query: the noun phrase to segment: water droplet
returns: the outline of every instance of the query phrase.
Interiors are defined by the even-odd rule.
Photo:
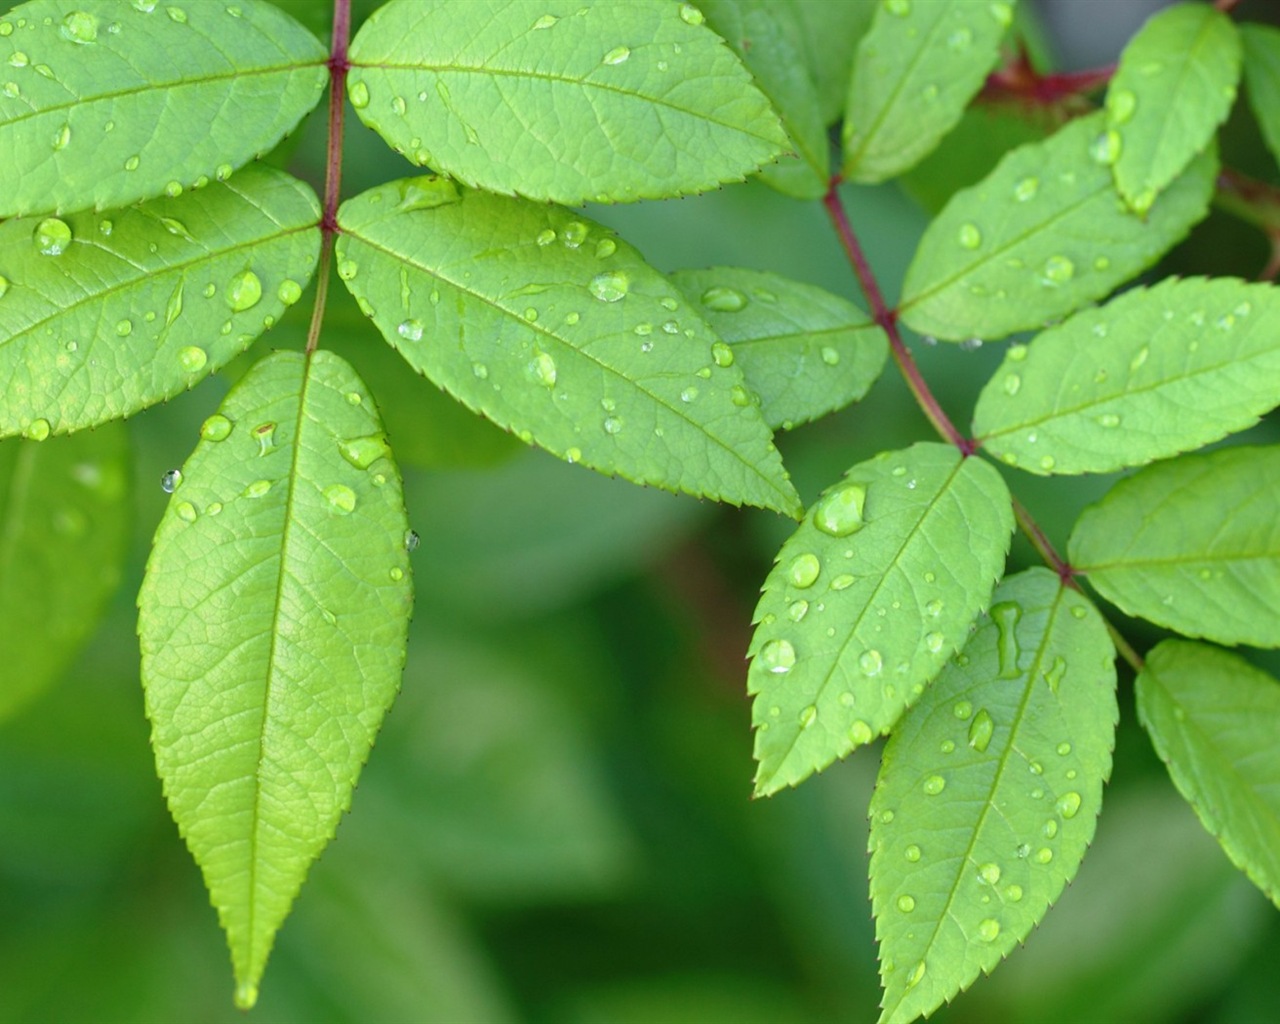
[[[925,780],[922,786],[923,791],[928,795],[938,795],[946,788],[946,781],[941,775],[932,775]]]
[[[70,245],[72,238],[72,231],[68,224],[57,218],[46,218],[37,225],[34,235],[34,240],[37,248],[40,253],[47,256],[61,256]]]
[[[63,124],[52,140],[52,147],[55,151],[59,151],[63,149],[69,144],[71,137],[71,130],[69,124]]]
[[[972,31],[966,27],[961,27],[952,32],[948,37],[947,42],[949,48],[954,52],[963,52],[969,48],[972,43]]]
[[[793,560],[787,570],[787,577],[793,585],[799,588],[809,588],[817,579],[821,570],[821,564],[817,556],[811,553],[802,553]]]
[[[1068,257],[1057,255],[1047,259],[1044,265],[1042,281],[1052,286],[1063,285],[1073,278],[1075,270],[1074,264]]]
[[[975,250],[981,245],[982,239],[982,235],[980,230],[974,223],[965,223],[960,228],[958,234],[958,240],[961,247],[971,250]]]
[[[617,243],[611,238],[606,237],[597,242],[595,249],[595,254],[597,258],[604,259],[614,255],[617,249]]]
[[[291,306],[298,302],[302,294],[302,288],[298,283],[290,279],[285,279],[279,286],[277,290],[277,296],[282,303],[287,306]]]
[[[915,909],[916,901],[912,896],[904,894],[897,899],[896,904],[898,909],[904,913],[910,913]]]
[[[907,861],[912,863],[916,863],[920,861],[922,854],[921,849],[918,845],[912,844],[905,848],[904,855]]]
[[[16,68],[26,67],[29,63],[29,57],[24,51],[15,51],[8,58],[8,64]]]
[[[1028,350],[1028,346],[1024,344],[1014,344],[1009,348],[1006,359],[1011,362],[1020,362],[1025,360]]]
[[[370,99],[369,91],[366,85],[362,80],[349,84],[349,97],[353,107],[357,109],[364,109],[369,105]]]
[[[166,8],[166,12],[169,18],[176,23],[183,24],[187,23],[187,14],[182,8],[171,6]]]
[[[762,669],[772,674],[785,674],[793,668],[796,662],[796,653],[792,644],[784,639],[775,639],[766,643],[761,649],[757,659]]]
[[[906,17],[910,11],[910,5],[909,0],[886,0],[885,9],[891,14],[897,17]]]
[[[1122,149],[1122,140],[1119,132],[1111,128],[1097,135],[1090,148],[1090,155],[1094,161],[1104,166],[1111,166],[1117,161]]]
[[[802,729],[806,729],[812,726],[816,722],[818,715],[817,707],[813,705],[808,705],[800,713],[798,721]]]
[[[907,988],[912,988],[919,984],[926,974],[926,966],[925,961],[921,960],[915,965],[907,979]],[[907,0],[897,0],[903,7],[907,6]],[[889,0],[889,4],[893,4],[896,0]]]
[[[879,651],[872,649],[868,649],[861,654],[859,658],[859,666],[862,672],[868,676],[873,676],[878,674],[882,671],[883,661],[882,656]]]
[[[944,606],[943,602],[939,599],[932,599],[926,604],[925,609],[930,616],[935,618],[939,616]]]
[[[999,678],[1017,678],[1019,671],[1018,661],[1020,653],[1016,629],[1022,614],[1021,606],[1013,602],[1002,602],[992,607],[990,614],[998,629],[997,650],[999,661]]]
[[[1144,345],[1138,351],[1130,362],[1130,371],[1135,372],[1146,363],[1149,356],[1149,347]]]
[[[1060,655],[1054,659],[1051,667],[1044,672],[1044,678],[1052,693],[1057,694],[1060,683],[1066,671],[1066,662]]]
[[[332,484],[323,491],[324,497],[332,509],[340,515],[346,515],[354,511],[356,504],[356,495],[351,488],[341,484]]]
[[[161,487],[164,492],[170,494],[174,493],[182,483],[183,475],[179,469],[171,469],[163,474],[161,478]]]
[[[1040,458],[1039,463],[1040,466],[1043,470],[1048,471],[1052,470],[1056,464],[1055,458],[1051,455],[1045,455]]]
[[[527,369],[531,380],[547,388],[552,388],[557,380],[557,368],[552,356],[544,352],[537,352],[528,365]]]
[[[1045,822],[1041,831],[1045,838],[1050,839],[1056,838],[1059,828],[1058,824],[1056,820],[1050,819]]]
[[[215,176],[218,181],[227,181],[234,172],[232,165],[223,163],[219,165],[215,170]]]
[[[1083,800],[1078,792],[1068,792],[1061,797],[1057,803],[1057,809],[1059,814],[1065,819],[1070,819],[1076,816],[1080,809]]]
[[[829,366],[835,366],[839,364],[840,360],[840,354],[836,349],[829,346],[824,346],[821,351],[821,357],[824,363]]]
[[[721,341],[717,341],[712,344],[711,349],[713,360],[717,366],[724,368],[730,366],[734,363],[735,357],[733,350],[729,345]]]
[[[402,116],[406,113],[407,106],[404,98],[400,96],[395,96],[392,101],[392,108],[395,114]]]
[[[567,248],[576,249],[584,242],[589,232],[588,226],[581,222],[573,221],[566,225],[562,232],[563,243]]]
[[[814,512],[814,524],[819,530],[832,536],[841,537],[849,535],[859,530],[865,525],[863,515],[866,496],[866,487],[856,484],[849,484],[830,493],[820,501]]]
[[[630,281],[628,275],[621,271],[612,270],[600,273],[593,277],[589,283],[588,288],[592,295],[601,302],[611,303],[619,301],[625,298],[628,292]]]
[[[1097,422],[1102,426],[1106,428],[1114,428],[1119,426],[1122,421],[1120,416],[1116,414],[1108,413],[1097,416]]]
[[[389,450],[383,435],[367,435],[352,439],[340,441],[337,444],[340,455],[352,466],[361,470],[367,470],[378,458],[389,457]]]
[[[682,3],[680,10],[680,16],[682,20],[688,24],[696,26],[704,23],[704,14],[692,5],[687,3]]]
[[[166,195],[172,198],[176,198],[182,194],[183,190],[182,184],[175,180],[168,182],[165,186],[164,191]]]
[[[424,333],[424,328],[421,322],[414,319],[407,319],[399,324],[397,328],[397,333],[400,337],[412,342],[416,342],[421,341]]]
[[[272,485],[270,481],[264,479],[260,479],[249,484],[246,488],[244,494],[250,498],[260,498],[266,495],[269,491]]]
[[[679,333],[679,327],[677,322],[673,320],[669,320],[664,322],[661,326],[662,332],[672,335]]]
[[[389,575],[390,579],[397,582],[403,579],[404,573],[400,568],[396,567],[390,570]]]
[[[994,722],[988,711],[981,708],[974,717],[968,731],[968,745],[979,753],[986,751],[994,733]]]
[[[992,862],[981,864],[978,870],[978,875],[982,882],[993,886],[997,884],[1000,880],[1002,873],[1000,866]]]
[[[187,346],[180,349],[177,354],[180,365],[185,372],[192,373],[198,372],[206,366],[208,359],[206,351],[198,346]]]
[[[983,941],[992,942],[998,938],[1001,928],[999,922],[994,919],[985,919],[978,925],[978,935]]]
[[[629,48],[625,46],[619,46],[606,53],[602,59],[602,63],[606,65],[618,65],[624,63],[629,59],[631,52]]]
[[[1016,395],[1020,389],[1021,383],[1020,375],[1013,373],[1005,375],[1002,386],[1005,393],[1010,396]]]
[[[257,275],[251,270],[246,269],[232,278],[229,284],[226,297],[229,307],[236,312],[242,312],[251,308],[258,303],[262,295],[262,284]]]
[[[178,502],[175,507],[175,511],[177,516],[188,523],[193,522],[197,519],[197,512],[194,506],[189,502]]]
[[[1126,89],[1109,91],[1106,98],[1105,105],[1113,124],[1119,125],[1128,122],[1132,117],[1137,105],[1136,95],[1131,91]]]
[[[789,606],[787,614],[789,619],[794,622],[798,622],[802,620],[808,612],[809,608],[809,603],[804,600],[797,600]]]
[[[972,704],[968,701],[958,701],[953,708],[953,713],[956,718],[962,720],[967,720],[972,714]]]
[[[857,746],[865,745],[874,739],[874,732],[869,724],[865,720],[857,719],[852,722],[849,729],[849,739]],[[882,817],[882,821],[888,822],[892,820],[893,812],[886,812]]]
[[[219,442],[226,439],[231,433],[233,424],[227,417],[220,414],[215,414],[208,417],[203,423],[200,429],[200,435],[202,439],[214,442]]]
[[[698,396],[699,392],[696,387],[691,386],[682,390],[680,394],[681,401],[685,403],[689,403],[695,400]]]
[[[1051,862],[1053,858],[1053,851],[1046,847],[1038,850],[1035,857],[1036,861],[1041,864],[1047,864]]]
[[[714,286],[705,290],[701,296],[701,303],[708,308],[717,312],[735,312],[740,311],[748,305],[748,298],[741,292],[733,288],[724,286]]]
[[[603,422],[602,426],[605,432],[610,435],[616,435],[620,433],[624,426],[623,420],[618,417],[608,417]]]
[[[841,574],[833,579],[830,585],[830,589],[834,591],[841,591],[853,585],[855,581],[855,576],[848,574]]]
[[[259,457],[264,457],[275,449],[274,434],[276,423],[269,421],[257,425],[249,432],[259,447]]]
[[[8,22],[0,22],[0,37],[6,37],[11,35],[13,31],[13,25]]]

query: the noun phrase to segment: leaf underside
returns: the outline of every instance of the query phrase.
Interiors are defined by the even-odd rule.
[[[391,183],[349,200],[340,208],[339,273],[387,339],[414,368],[493,421],[565,459],[638,482],[739,504],[753,504],[798,516],[801,506],[728,346],[719,341],[677,289],[613,233],[569,211],[521,199],[462,189],[443,179],[423,178]]]
[[[274,936],[313,862],[333,835],[381,721],[399,686],[411,599],[405,516],[399,478],[367,391],[344,361],[321,350],[309,359],[298,353],[276,353],[263,359],[239,382],[208,421],[159,526],[139,598],[143,681],[157,764],[172,814],[200,868],[228,938],[241,1006],[251,1006]]]
[[[927,1015],[994,968],[1027,937],[1074,875],[1092,837],[1110,767],[1116,721],[1114,650],[1098,612],[1079,594],[1063,587],[1054,573],[1037,567],[1004,580],[994,593],[992,606],[965,647],[899,722],[886,746],[871,809],[871,892],[880,947],[884,1022],[904,1022]]]
[[[747,688],[753,696],[757,795],[767,795],[801,780],[892,728],[906,707],[915,702],[949,657],[965,643],[971,623],[986,605],[1003,566],[1014,524],[1008,493],[998,473],[982,459],[962,457],[952,446],[922,442],[903,451],[883,453],[850,469],[819,501],[781,549],[756,610]]]

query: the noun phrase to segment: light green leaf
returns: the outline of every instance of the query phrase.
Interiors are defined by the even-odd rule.
[[[806,55],[804,62],[810,69],[816,86],[824,125],[831,125],[839,119],[843,111],[857,45],[870,26],[879,0],[847,0],[834,4],[826,0],[790,0],[788,7],[792,9],[801,33]]]
[[[399,476],[382,436],[380,422],[362,383],[342,360],[321,350],[308,360],[299,353],[272,353],[239,382],[205,426],[159,527],[139,597],[142,674],[157,764],[171,811],[202,872],[230,944],[240,1006],[251,1006],[276,932],[314,860],[334,833],[385,712],[399,687],[411,599],[405,518]]]
[[[0,66],[6,67],[0,102],[0,217],[114,207],[227,178],[235,168],[272,149],[317,103],[328,77],[325,49],[317,39],[273,5],[255,0],[238,0],[234,5],[204,2],[177,5],[141,0],[32,0],[0,18]]]
[[[587,201],[631,201],[704,191],[723,182],[740,180],[787,149],[787,138],[769,104],[734,55],[703,23],[703,16],[694,6],[651,0],[585,5],[573,0],[472,0],[464,5],[441,0],[391,0],[372,15],[352,42],[348,94],[361,119],[408,159],[488,190],[571,204]]]
[[[1014,345],[979,397],[974,416],[974,432],[989,453],[1033,473],[1111,472],[1191,450],[1253,425],[1263,413],[1280,403],[1280,301],[1273,287],[1225,279],[1169,279],[1150,289],[1134,288],[1101,308],[1081,311],[1060,326],[1042,332],[1030,346]]]
[[[731,355],[670,282],[609,231],[564,209],[460,188],[447,180],[428,177],[389,183],[344,203],[340,210],[339,273],[382,332],[414,368],[490,419],[565,459],[642,483],[798,515],[801,506]]]
[[[1230,17],[1206,3],[1177,4],[1153,15],[1126,46],[1107,91],[1107,130],[1098,147],[1112,163],[1116,186],[1127,203],[1139,214],[1145,213],[1164,189],[1179,176],[1196,154],[1203,152],[1234,103],[1241,62],[1241,44]]]
[[[757,86],[771,102],[788,135],[794,156],[784,156],[778,163],[762,169],[760,179],[782,193],[803,199],[818,199],[826,193],[831,172],[830,146],[821,111],[817,88],[804,56],[805,42],[803,26],[796,6],[789,4],[778,4],[765,0],[704,0],[698,5],[707,18],[707,25],[723,38],[752,73]]]
[[[0,661],[0,720],[10,715],[56,679],[96,627],[105,603],[118,583],[127,546],[129,520],[127,438],[122,427],[115,426],[43,444],[16,440],[0,444]]]
[[[177,198],[163,198],[102,215],[85,212],[62,219],[16,219],[0,224],[0,378],[8,382],[0,414],[0,437],[21,434],[37,439],[121,418],[191,387],[241,352],[295,301],[314,270],[320,241],[318,200],[308,187],[280,172],[253,166],[229,180]]]
[[[1233,864],[1247,875],[1275,904],[1280,907],[1280,760],[1275,741],[1280,732],[1280,683],[1234,654],[1201,644],[1172,639],[1164,641],[1148,654],[1136,684],[1139,717],[1179,791],[1191,803],[1206,830],[1216,837]]]
[[[1105,598],[1126,612],[1182,633],[1228,644],[1242,643],[1280,648],[1280,517],[1280,447],[1234,447],[1158,463],[1119,483],[1098,503],[1085,510],[1075,526],[1069,544],[1069,560]]]
[[[1099,614],[1080,593],[1064,588],[1054,573],[1038,567],[1004,580],[994,593],[992,607],[960,655],[943,670],[917,706],[905,715],[887,743],[871,808],[871,890],[880,948],[884,1022],[906,1022],[930,1013],[998,965],[1030,933],[1075,874],[1092,837],[1110,770],[1116,720],[1114,649]]]
[[[1014,525],[1009,497],[1003,481],[992,465],[940,443],[920,443],[900,452],[886,452],[851,468],[840,483],[828,490],[781,549],[756,610],[747,688],[754,697],[756,795],[767,795],[803,779],[891,729],[952,654],[965,644],[971,623],[985,606],[1002,569]]]
[[[1013,19],[1013,2],[976,3],[971,0],[886,0],[877,10],[870,29],[858,45],[845,109],[842,175],[849,180],[868,183],[884,181],[917,164],[952,129],[998,59],[1000,42]]]
[[[1041,143],[1028,144],[1008,153],[982,183],[956,194],[926,231],[906,276],[900,310],[903,321],[919,333],[949,340],[998,338],[1020,330],[1036,328],[1101,297],[1154,262],[1206,214],[1216,175],[1216,155],[1199,156],[1141,219],[1117,200],[1109,168],[1096,159],[1095,141],[1104,128],[1104,113],[1073,121]]]
[[[1239,29],[1243,50],[1243,69],[1249,103],[1273,158],[1280,162],[1280,29],[1271,26],[1258,24],[1244,24]]]
[[[720,266],[703,270],[680,270],[670,276],[691,304],[695,304],[719,337],[731,346],[749,387],[760,399],[761,414],[772,429],[789,427],[813,420],[862,398],[881,373],[888,354],[887,335],[870,317],[855,305],[820,288],[766,272]]]

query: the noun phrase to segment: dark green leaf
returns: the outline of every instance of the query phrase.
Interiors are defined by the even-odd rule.
[[[1280,29],[1268,25],[1248,24],[1240,26],[1240,35],[1243,46],[1244,74],[1249,102],[1273,158],[1280,162]]]

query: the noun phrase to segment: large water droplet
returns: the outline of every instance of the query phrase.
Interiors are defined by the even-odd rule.
[[[290,279],[285,279],[279,286],[277,290],[277,295],[280,301],[286,306],[291,306],[300,300],[302,293],[302,288],[298,283]]]
[[[389,456],[389,450],[384,437],[380,435],[368,435],[338,442],[338,449],[344,460],[357,469],[366,470],[378,459]]]
[[[624,63],[629,59],[631,52],[629,48],[625,46],[618,46],[606,53],[602,59],[602,63],[606,65],[618,65]]]
[[[986,752],[994,732],[994,721],[986,709],[980,709],[971,721],[968,733],[968,743],[970,747],[979,752]]]
[[[1002,871],[999,865],[993,862],[988,862],[979,866],[978,871],[979,878],[986,884],[994,886],[1000,881],[1002,875]]]
[[[161,486],[163,491],[170,494],[174,493],[182,483],[183,475],[179,469],[171,469],[163,474],[161,478]]]
[[[938,795],[946,788],[946,781],[941,775],[932,775],[925,780],[922,786],[923,791],[928,795]]]
[[[625,298],[628,292],[630,281],[628,275],[621,271],[612,270],[599,273],[589,281],[588,289],[595,298],[602,302],[611,303],[619,301]]]
[[[1075,270],[1074,264],[1068,257],[1056,255],[1046,259],[1043,270],[1043,281],[1054,286],[1065,284],[1073,278]]]
[[[232,278],[229,284],[227,292],[227,303],[234,312],[242,312],[251,308],[259,302],[262,296],[262,283],[254,271],[246,269]]]
[[[814,524],[820,530],[832,536],[841,537],[849,535],[861,529],[864,525],[863,514],[866,496],[866,487],[856,484],[848,484],[830,493],[819,502],[814,512]]]
[[[203,423],[200,430],[200,435],[202,439],[214,442],[225,440],[232,433],[233,424],[227,417],[220,414],[215,414],[208,417]]]
[[[767,642],[761,649],[757,660],[763,670],[773,674],[785,674],[793,668],[796,662],[796,653],[792,644],[784,639],[775,639]]]
[[[184,371],[190,373],[198,372],[204,368],[208,361],[208,356],[204,349],[197,346],[185,346],[179,350],[177,354],[179,363]]]
[[[34,241],[39,252],[44,255],[56,257],[62,255],[70,245],[72,238],[72,231],[68,224],[57,218],[46,218],[37,225],[34,235]]]
[[[999,922],[994,919],[985,919],[978,925],[978,935],[983,941],[992,942],[998,938],[1001,928]]]
[[[86,12],[76,11],[68,14],[64,17],[60,30],[62,37],[79,45],[88,45],[94,43],[98,37],[99,19],[92,14]]]
[[[799,588],[809,588],[817,579],[821,570],[821,564],[817,556],[811,553],[802,553],[793,560],[787,570],[787,577],[793,585]]]
[[[1002,602],[992,607],[990,614],[998,629],[997,646],[999,665],[999,678],[1016,678],[1019,674],[1018,663],[1020,652],[1016,628],[1022,614],[1022,608],[1015,602]]]
[[[915,899],[907,893],[897,898],[896,904],[898,909],[904,913],[910,913],[915,909],[916,903]]]
[[[369,105],[370,99],[369,91],[366,85],[363,81],[358,81],[353,83],[349,87],[348,94],[353,107],[357,109],[364,109]]]
[[[980,229],[974,223],[966,223],[959,228],[958,239],[959,243],[964,249],[975,250],[981,245],[982,237]]]
[[[547,388],[552,388],[557,382],[557,368],[553,357],[544,352],[537,352],[529,364],[527,369],[531,380]]]
[[[748,300],[744,294],[733,288],[725,286],[714,286],[705,290],[701,296],[701,302],[707,308],[717,312],[739,312],[747,306]]]
[[[397,328],[397,333],[400,337],[412,342],[416,342],[421,341],[424,333],[424,328],[421,322],[415,319],[407,319],[399,324]]]
[[[584,242],[589,232],[587,225],[581,222],[573,221],[566,225],[562,230],[562,241],[567,248],[576,249]]]
[[[879,651],[874,649],[868,649],[861,654],[859,658],[859,666],[862,672],[868,676],[874,676],[881,672],[883,665],[883,658]]]
[[[687,3],[682,3],[680,10],[680,16],[682,20],[688,24],[696,26],[704,23],[704,16],[701,11],[692,5]]]
[[[337,514],[346,515],[354,511],[356,504],[356,495],[351,488],[341,484],[332,484],[323,491],[324,497],[329,505]]]
[[[1061,797],[1057,803],[1057,809],[1060,815],[1065,819],[1072,819],[1079,811],[1083,800],[1078,792],[1068,792]]]

